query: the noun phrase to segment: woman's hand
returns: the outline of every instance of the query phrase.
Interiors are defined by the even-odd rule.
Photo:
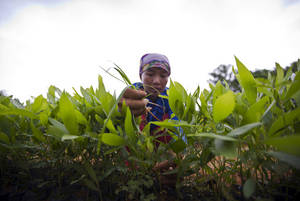
[[[176,184],[177,179],[177,175],[176,173],[164,175],[161,173],[164,173],[175,169],[176,168],[176,164],[167,160],[161,162],[156,164],[153,169],[155,171],[160,172],[159,177],[160,182],[162,185],[171,186],[175,186]]]
[[[130,109],[132,113],[135,117],[142,115],[145,112],[147,103],[149,102],[146,98],[145,100],[146,95],[147,95],[145,91],[128,88],[127,89],[124,93],[123,96],[118,104],[119,108],[120,111],[122,108],[123,101],[125,101],[125,103]]]

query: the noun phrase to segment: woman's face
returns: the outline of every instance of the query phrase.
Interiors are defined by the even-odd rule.
[[[167,84],[169,76],[167,71],[166,71],[163,69],[154,67],[152,68],[151,68],[142,73],[141,79],[143,83],[145,91],[149,94],[150,94],[156,97],[162,92],[163,92]]]

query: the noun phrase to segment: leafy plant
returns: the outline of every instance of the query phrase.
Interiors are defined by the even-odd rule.
[[[53,86],[49,87],[47,97],[39,96],[24,105],[12,98],[0,95],[0,150],[1,198],[15,200],[21,195],[24,199],[43,200],[47,199],[64,200],[150,200],[163,199],[163,194],[166,190],[159,182],[160,173],[153,170],[154,164],[169,159],[178,167],[163,174],[177,174],[177,186],[168,196],[176,195],[182,200],[212,199],[210,200],[271,199],[278,197],[293,201],[299,193],[300,143],[299,135],[300,99],[300,60],[297,67],[286,71],[276,63],[276,73],[263,77],[255,78],[242,62],[236,58],[236,67],[233,71],[240,85],[241,91],[233,92],[227,82],[210,84],[210,89],[200,90],[199,86],[195,92],[190,93],[179,83],[171,80],[168,96],[170,107],[179,120],[167,120],[160,122],[150,122],[143,130],[139,129],[139,118],[133,116],[129,108],[124,104],[120,112],[118,106],[124,90],[118,97],[107,92],[100,75],[97,88],[80,88],[80,93],[74,89],[74,96]],[[155,124],[168,131],[175,138],[172,144],[162,144],[156,149],[157,140],[150,132],[150,124]],[[129,79],[121,68],[116,65],[115,69],[129,87],[133,86]],[[169,154],[170,150],[176,153],[175,157]],[[181,139],[187,138],[186,143]],[[186,198],[189,194],[193,198]]]

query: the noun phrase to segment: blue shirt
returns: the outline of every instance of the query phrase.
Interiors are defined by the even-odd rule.
[[[145,116],[142,115],[142,119],[145,118],[146,122],[142,122],[143,124],[141,130],[142,130],[145,125],[149,122],[158,121],[162,121],[166,119],[178,120],[178,119],[173,113],[170,107],[168,99],[160,97],[158,97],[154,103],[156,104],[151,104],[150,101],[147,105],[147,107],[151,107],[151,113],[149,113]],[[140,82],[132,84],[136,87],[137,90],[144,90],[143,84]],[[150,133],[153,133],[159,126],[152,124],[150,126]],[[166,96],[167,96],[167,92],[168,88],[166,87],[162,93],[159,95]],[[180,132],[182,132],[182,130],[180,127]],[[182,139],[185,141],[186,143],[186,139]],[[167,141],[171,140],[171,138],[168,140]]]

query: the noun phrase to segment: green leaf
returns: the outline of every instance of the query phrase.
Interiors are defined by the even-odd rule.
[[[242,64],[236,56],[235,58],[238,70],[239,77],[240,79],[239,81],[246,94],[246,96],[250,104],[254,104],[256,102],[257,94],[257,89],[256,82],[251,72],[245,67],[243,63]]]
[[[1,104],[0,105],[0,115],[19,115],[24,117],[28,117],[34,119],[38,119],[39,117],[39,116],[30,111],[26,110],[26,109],[10,108],[7,107]]]
[[[255,103],[251,105],[247,112],[246,113],[244,118],[246,119],[244,121],[247,123],[251,123],[260,121],[261,118],[264,113],[267,102],[268,104],[269,98],[270,97],[265,96],[264,97]]]
[[[52,126],[50,125],[47,132],[48,134],[53,136],[59,140],[61,140],[62,136],[67,135],[65,134],[69,134],[69,132],[66,128],[65,125],[58,121],[54,119],[50,118],[49,119],[49,120],[52,125]]]
[[[65,125],[58,121],[52,118],[49,118],[50,123],[59,130],[62,132],[60,133],[69,134],[69,132],[66,128]]]
[[[8,137],[5,133],[1,132],[0,133],[0,141],[1,141],[7,144],[10,144],[10,141]]]
[[[287,136],[274,138],[270,138],[265,141],[266,144],[271,145],[278,149],[280,151],[285,152],[289,154],[295,155],[299,157],[300,157],[300,135],[290,135],[292,136]]]
[[[184,112],[184,106],[187,95],[186,91],[185,90],[181,84],[177,82],[172,82],[174,81],[170,80],[170,87],[168,91],[169,100],[169,104],[171,109],[176,115],[180,120],[183,116]]]
[[[213,115],[214,121],[218,122],[224,119],[233,112],[235,105],[235,97],[233,92],[231,91],[229,91],[224,94],[218,97],[213,107]]]
[[[101,135],[101,139],[103,143],[113,146],[120,146],[125,144],[125,142],[123,138],[118,135],[111,133],[105,133]]]
[[[76,135],[78,134],[78,124],[74,107],[72,103],[69,99],[66,93],[63,93],[61,96],[59,103],[59,115],[62,119],[65,126],[71,134]]]
[[[173,143],[171,145],[172,150],[177,154],[183,151],[186,147],[186,145],[184,141],[180,139],[178,140],[177,140]]]
[[[298,169],[300,169],[300,157],[298,157],[294,155],[287,154],[282,152],[275,152],[272,151],[268,152],[268,154],[278,159],[283,162],[284,162]]]
[[[198,137],[205,137],[209,138],[218,139],[226,141],[236,141],[238,140],[234,138],[229,136],[218,135],[213,133],[198,133],[194,134],[188,134],[187,136],[193,137],[191,136]]]
[[[37,97],[34,100],[33,105],[32,103],[31,108],[32,112],[37,113],[43,110],[47,109],[48,106],[47,103],[46,99],[41,95]]]
[[[158,121],[149,122],[152,124],[165,128],[172,130],[174,130],[174,127],[183,127],[181,128],[188,127],[193,127],[195,126],[184,122],[178,122],[180,121],[166,119],[166,120],[160,122]]]
[[[70,135],[63,135],[61,139],[62,141],[69,140],[73,140],[78,138],[82,138],[82,136]]]
[[[222,95],[226,92],[226,88],[222,85],[220,81],[219,80],[215,86],[215,88],[213,92],[213,103],[214,105],[218,97]]]
[[[254,180],[252,178],[248,178],[243,187],[243,193],[245,197],[246,199],[247,197],[247,199],[251,197],[251,195],[255,192],[256,188],[256,184]]]
[[[38,140],[42,142],[46,142],[46,141],[41,131],[35,127],[32,121],[31,122],[31,128],[33,132],[34,137]]]
[[[110,119],[108,119],[107,122],[106,126],[109,130],[111,132],[117,134],[118,133],[116,129],[113,124],[112,120]]]
[[[280,129],[281,129],[288,125],[292,124],[294,120],[300,116],[300,107],[298,107],[298,108],[290,112],[286,113],[279,117],[277,119],[271,126],[268,132],[269,135],[273,135],[274,133]]]
[[[46,111],[44,111],[39,114],[40,120],[42,124],[42,125],[46,126],[48,123],[48,112]]]
[[[74,110],[76,118],[76,119],[78,122],[79,123],[83,125],[86,125],[88,123],[85,117],[80,111],[76,110]]]
[[[254,123],[253,123],[245,125],[241,127],[239,127],[233,130],[227,134],[227,136],[234,137],[242,135],[246,133],[254,128],[258,127],[262,125],[262,123],[258,122]]]
[[[106,94],[105,86],[104,86],[102,77],[99,75],[98,76],[98,89],[96,90],[96,94],[98,98],[99,98],[104,95]]]
[[[130,110],[128,106],[127,108],[125,120],[125,130],[126,134],[130,140],[130,141],[134,143],[136,142],[136,138],[134,128],[132,122],[132,115]]]
[[[282,67],[277,63],[276,64],[276,75],[277,73],[276,78],[275,85],[278,86],[279,86],[282,81],[283,81],[284,75],[284,71]]]

